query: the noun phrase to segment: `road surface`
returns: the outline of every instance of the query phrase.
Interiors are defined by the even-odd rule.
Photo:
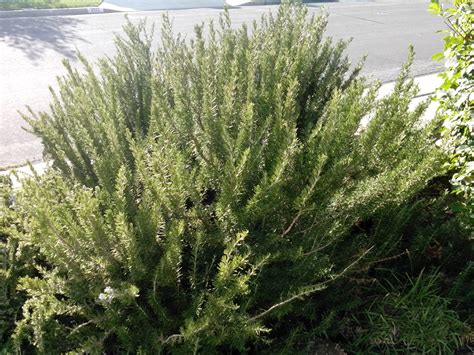
[[[93,15],[25,18],[0,19],[0,168],[22,164],[29,160],[34,162],[42,159],[42,148],[39,139],[24,130],[25,124],[17,110],[25,111],[25,104],[36,110],[47,110],[50,96],[48,86],[55,86],[55,77],[64,73],[61,62],[63,58],[68,58],[75,62],[74,50],[79,49],[87,58],[94,59],[114,52],[113,33],[120,33],[124,20],[123,13]],[[444,26],[440,19],[427,13],[427,3],[416,0],[400,2],[382,2],[326,3],[330,15],[327,34],[337,38],[354,38],[348,50],[349,57],[356,62],[367,53],[365,72],[383,81],[393,80],[402,64],[406,59],[409,44],[414,44],[417,55],[413,68],[413,75],[433,73],[442,69],[441,64],[432,61],[431,56],[442,49],[441,35],[435,32]],[[174,10],[169,12],[177,32],[192,33],[194,24],[211,19],[217,19],[221,9],[206,9]],[[231,9],[230,13],[235,26],[251,21],[271,10],[275,10],[276,6],[249,6]],[[129,12],[129,17],[134,23],[146,17],[159,28],[163,11]],[[322,4],[310,4],[311,11],[319,11]]]

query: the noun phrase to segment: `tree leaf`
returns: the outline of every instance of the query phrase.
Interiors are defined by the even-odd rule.
[[[439,52],[437,53],[432,56],[432,60],[439,61],[443,60],[445,58],[443,53]]]
[[[439,4],[434,2],[431,2],[428,8],[428,12],[432,13],[433,14],[437,14],[437,15],[441,14],[441,8]]]

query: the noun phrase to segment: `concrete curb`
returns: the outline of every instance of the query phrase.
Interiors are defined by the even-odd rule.
[[[9,18],[35,17],[56,16],[78,15],[93,14],[97,14],[117,12],[117,10],[113,10],[109,8],[97,7],[81,7],[77,8],[69,8],[47,9],[28,9],[16,10],[0,11],[0,19]]]
[[[78,15],[99,14],[109,13],[126,12],[149,11],[158,11],[163,10],[163,11],[183,9],[191,9],[197,7],[181,8],[183,7],[173,8],[168,8],[149,10],[139,10],[131,8],[118,6],[104,1],[99,6],[91,7],[66,8],[46,9],[33,9],[11,10],[4,10],[0,11],[0,19],[17,18],[37,17],[60,16]],[[223,7],[214,7],[220,9],[225,8]],[[230,4],[230,8],[235,7]],[[246,6],[248,4],[244,1]]]
[[[24,165],[14,168],[6,170],[0,171],[0,176],[8,176],[11,180],[12,185],[13,189],[17,189],[21,187],[21,180],[33,177],[36,174],[41,175],[49,168],[49,164],[45,162],[39,162],[34,164],[28,165],[29,164]]]
[[[132,8],[118,6],[107,2],[108,1],[103,1],[99,6],[99,8],[101,8],[105,10],[109,10],[111,12],[135,12],[136,10]]]
[[[441,84],[443,80],[439,77],[439,73],[432,73],[419,76],[413,77],[415,83],[418,87],[419,91],[417,95],[413,100],[410,105],[411,109],[413,109],[419,104],[430,98],[430,96],[434,94],[436,90]],[[420,121],[424,124],[428,122],[435,117],[436,113],[439,103],[435,101],[431,101]],[[390,81],[382,85],[379,92],[379,98],[380,98],[389,94],[392,92],[396,81]]]
[[[414,77],[413,78],[415,82],[419,88],[419,92],[416,98],[423,97],[427,96],[435,92],[435,90],[442,84],[442,80],[439,76],[440,73],[436,72],[437,73],[426,74]],[[379,92],[380,96],[384,96],[390,93],[393,89],[395,81],[390,81],[382,84],[382,86]]]

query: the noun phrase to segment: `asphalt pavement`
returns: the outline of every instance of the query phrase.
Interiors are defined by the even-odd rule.
[[[75,51],[79,50],[92,61],[104,55],[110,55],[114,53],[113,35],[122,33],[121,28],[125,20],[123,13],[88,15],[0,19],[0,168],[22,164],[29,160],[34,162],[42,159],[42,148],[39,139],[23,129],[26,125],[17,110],[25,111],[25,104],[36,110],[47,110],[50,97],[48,86],[55,87],[55,77],[65,72],[60,61],[65,57],[76,63]],[[431,60],[432,55],[442,49],[442,35],[436,32],[444,26],[439,18],[427,13],[427,2],[396,0],[376,2],[359,0],[345,3],[309,4],[311,11],[319,11],[322,5],[327,7],[330,15],[327,34],[336,38],[353,39],[347,52],[354,63],[367,54],[365,73],[386,82],[395,79],[399,69],[406,59],[409,45],[414,44],[417,54],[413,67],[413,74],[419,76],[442,70],[442,64]],[[175,31],[191,35],[194,25],[210,19],[217,19],[221,10],[210,8],[176,10],[168,11],[174,23]],[[234,26],[257,19],[264,13],[275,10],[277,6],[246,6],[231,9],[230,13]],[[134,23],[147,17],[149,24],[154,23],[158,33],[154,36],[159,42],[159,29],[163,11],[129,12],[129,19]]]

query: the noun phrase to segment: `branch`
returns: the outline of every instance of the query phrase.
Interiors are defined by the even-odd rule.
[[[397,255],[392,256],[388,257],[378,260],[376,260],[371,263],[369,263],[369,266],[373,266],[371,265],[380,263],[397,259],[405,255],[410,255],[410,254],[407,248],[405,251]]]
[[[161,339],[162,343],[165,344],[172,343],[172,344],[183,339],[184,337],[183,335],[179,334],[174,334],[169,336],[165,339]]]
[[[283,232],[281,236],[282,237],[286,236],[292,229],[299,219],[303,212],[303,210],[300,210],[294,218],[289,226]]]
[[[323,282],[319,284],[314,285],[310,290],[303,291],[283,301],[272,306],[266,310],[249,319],[249,322],[253,322],[265,316],[274,310],[291,302],[297,299],[301,298],[310,294],[322,288],[329,283],[337,279],[343,275],[363,258],[367,254],[373,249],[373,246],[367,250],[358,258],[338,274]]]

